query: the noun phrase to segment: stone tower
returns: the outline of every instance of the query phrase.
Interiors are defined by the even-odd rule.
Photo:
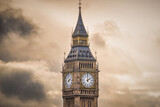
[[[97,62],[90,50],[88,40],[88,34],[83,23],[81,12],[81,1],[79,4],[79,14],[77,24],[75,29],[72,35],[72,44],[71,49],[68,56],[65,58],[64,63],[62,69],[62,83],[63,103],[63,107],[98,107],[99,86],[99,78],[98,74],[99,72]]]

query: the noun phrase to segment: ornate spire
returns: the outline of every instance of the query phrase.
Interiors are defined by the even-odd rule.
[[[83,23],[81,12],[81,4],[82,6],[81,0],[79,0],[79,14],[77,24],[72,36],[73,37],[81,36],[84,37],[88,37],[88,35],[86,31],[85,27]]]

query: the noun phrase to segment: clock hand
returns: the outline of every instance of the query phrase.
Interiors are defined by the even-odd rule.
[[[90,80],[92,78],[87,79]]]
[[[89,79],[88,78],[88,73],[87,76],[87,83]]]
[[[90,77],[88,80],[87,78],[87,82],[91,79]]]
[[[68,80],[68,81],[69,82],[71,79]]]

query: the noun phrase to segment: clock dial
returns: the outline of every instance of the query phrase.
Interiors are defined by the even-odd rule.
[[[88,88],[92,87],[94,83],[94,79],[92,75],[90,73],[86,73],[82,75],[82,84],[87,88]]]
[[[72,84],[72,75],[70,73],[66,75],[65,81],[65,85],[67,88],[71,88]]]

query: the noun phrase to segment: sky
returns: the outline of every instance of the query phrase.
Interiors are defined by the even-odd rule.
[[[77,22],[78,16],[78,0],[0,0],[0,107],[62,107],[62,75],[60,72],[62,69],[62,64],[64,60],[64,51],[68,54],[71,48],[71,36]],[[82,0],[82,11],[83,21],[88,32],[91,51],[95,56],[95,50],[97,53],[97,59],[99,63],[100,74],[99,77],[100,86],[99,107],[159,107],[160,103],[160,87],[159,83],[160,79],[160,14],[160,0]]]

